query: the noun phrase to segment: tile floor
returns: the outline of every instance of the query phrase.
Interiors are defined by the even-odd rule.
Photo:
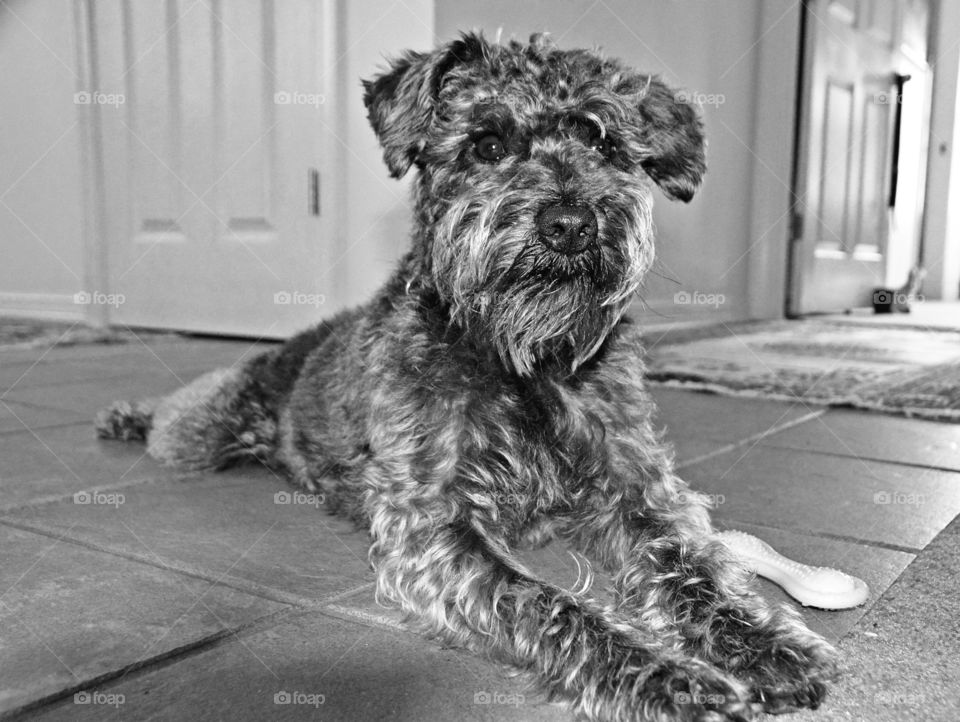
[[[211,367],[232,364],[258,350],[246,342],[168,338],[124,345],[0,351],[0,716],[21,719],[107,720],[111,719],[548,720],[571,719],[486,662],[460,650],[443,648],[403,630],[396,612],[374,604],[364,536],[302,498],[276,503],[288,485],[266,469],[246,468],[218,474],[187,475],[160,468],[137,446],[95,440],[89,418],[112,399],[166,393]],[[865,579],[873,590],[866,606],[846,612],[802,611],[811,626],[835,641],[849,639],[876,601],[960,511],[960,426],[660,389],[655,392],[684,473],[694,486],[714,496],[718,526],[749,530],[796,559],[845,569]],[[552,579],[575,581],[576,566],[563,550],[548,546],[531,561]],[[855,711],[831,712],[830,700],[822,711],[797,715],[797,719],[858,719]],[[917,704],[890,719],[934,719]],[[765,581],[755,583],[771,599],[786,600],[781,591]]]

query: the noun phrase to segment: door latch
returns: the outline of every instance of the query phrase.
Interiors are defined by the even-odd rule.
[[[317,217],[321,216],[320,193],[320,175],[318,170],[311,167],[308,171],[308,211],[309,215]]]

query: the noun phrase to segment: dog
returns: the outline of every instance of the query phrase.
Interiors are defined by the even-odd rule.
[[[246,459],[284,470],[295,483],[324,495],[328,507],[369,531],[378,598],[399,604],[416,627],[446,643],[472,649],[527,675],[546,696],[593,720],[749,720],[758,713],[819,706],[838,670],[836,652],[789,608],[771,606],[749,588],[750,576],[714,534],[705,500],[673,473],[672,453],[653,424],[654,407],[644,387],[641,335],[624,315],[653,259],[653,186],[674,200],[690,201],[706,169],[702,124],[694,108],[656,77],[642,74],[595,51],[559,48],[544,34],[501,44],[470,32],[429,52],[407,52],[364,86],[368,115],[393,178],[416,168],[412,245],[387,283],[366,305],[342,312],[236,368],[214,371],[161,400],[116,403],[97,417],[101,437],[146,440],[150,455],[167,464],[193,469],[220,469]],[[562,590],[523,566],[516,549],[554,539],[569,544],[610,574],[615,601],[601,604],[583,591]]]

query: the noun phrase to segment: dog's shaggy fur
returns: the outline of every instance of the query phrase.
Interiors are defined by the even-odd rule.
[[[394,177],[417,167],[413,246],[391,279],[368,305],[338,315],[236,369],[216,371],[157,403],[117,404],[97,419],[103,437],[146,438],[151,455],[170,464],[206,470],[251,458],[284,469],[299,485],[323,492],[329,506],[370,530],[379,596],[399,603],[426,633],[481,652],[527,673],[550,698],[563,700],[587,718],[610,720],[747,720],[757,712],[818,706],[836,669],[833,650],[788,609],[770,607],[748,587],[748,575],[715,538],[703,499],[678,479],[651,420],[654,409],[644,389],[641,345],[623,315],[652,258],[652,186],[684,202],[692,197],[705,169],[702,132],[696,112],[661,82],[587,50],[560,50],[542,36],[501,46],[470,33],[430,53],[408,53],[364,87],[369,116]],[[612,574],[617,603],[611,607],[538,578],[514,554],[522,543],[558,537],[581,550]]]

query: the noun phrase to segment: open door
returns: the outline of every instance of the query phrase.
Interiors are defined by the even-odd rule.
[[[874,288],[902,284],[918,255],[927,141],[926,121],[929,103],[929,71],[926,61],[926,34],[928,11],[926,0],[806,0],[805,5],[804,73],[798,148],[788,313],[792,315],[839,311],[871,304]]]

